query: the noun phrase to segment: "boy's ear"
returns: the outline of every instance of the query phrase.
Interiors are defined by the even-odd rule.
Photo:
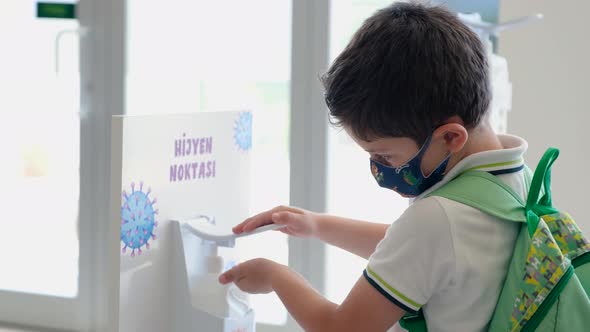
[[[434,131],[433,136],[434,139],[439,139],[444,142],[447,148],[451,153],[455,153],[461,150],[465,145],[467,141],[469,136],[468,132],[464,126],[460,123],[456,122],[451,122],[453,123],[448,123],[439,127]]]

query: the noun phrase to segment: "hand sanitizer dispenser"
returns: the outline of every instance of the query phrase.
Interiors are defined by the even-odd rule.
[[[190,289],[191,301],[194,308],[220,318],[231,317],[238,318],[246,315],[250,309],[245,294],[241,295],[241,291],[234,286],[226,285],[221,285],[218,281],[218,277],[223,271],[224,263],[223,259],[218,253],[218,249],[219,243],[203,240],[203,247],[205,255],[204,263],[204,273],[195,275],[191,284],[196,286]]]
[[[268,230],[281,228],[279,225],[270,225],[259,228],[252,232],[237,235],[230,233],[223,233],[215,226],[206,221],[207,217],[176,221],[172,221],[173,239],[173,257],[171,261],[171,270],[173,283],[171,284],[172,302],[170,306],[173,330],[177,332],[199,331],[214,332],[255,332],[255,322],[254,313],[249,304],[247,295],[233,285],[221,285],[218,281],[218,277],[223,271],[224,264],[223,259],[218,252],[219,247],[234,247],[236,238],[253,234]]]

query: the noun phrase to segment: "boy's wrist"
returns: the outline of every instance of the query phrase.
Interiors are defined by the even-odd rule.
[[[277,291],[277,288],[279,288],[282,280],[284,280],[287,275],[292,272],[288,266],[277,263],[274,263],[272,270],[270,284],[271,282],[271,287],[273,291]]]
[[[325,215],[320,213],[310,212],[309,217],[310,218],[311,236],[315,238],[320,238],[321,232],[321,225],[323,221]]]

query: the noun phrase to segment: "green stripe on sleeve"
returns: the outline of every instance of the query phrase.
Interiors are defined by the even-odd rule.
[[[419,309],[423,306],[412,300],[391,286],[386,282],[368,266],[367,267],[366,269],[370,276],[376,279],[382,285],[388,290],[394,294],[400,299],[404,301],[417,309]]]

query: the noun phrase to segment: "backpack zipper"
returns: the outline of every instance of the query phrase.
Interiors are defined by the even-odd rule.
[[[557,284],[540,305],[538,309],[524,326],[521,330],[521,332],[525,332],[534,331],[545,317],[547,313],[559,296],[573,275],[574,273],[574,268],[570,265],[560,280]]]

